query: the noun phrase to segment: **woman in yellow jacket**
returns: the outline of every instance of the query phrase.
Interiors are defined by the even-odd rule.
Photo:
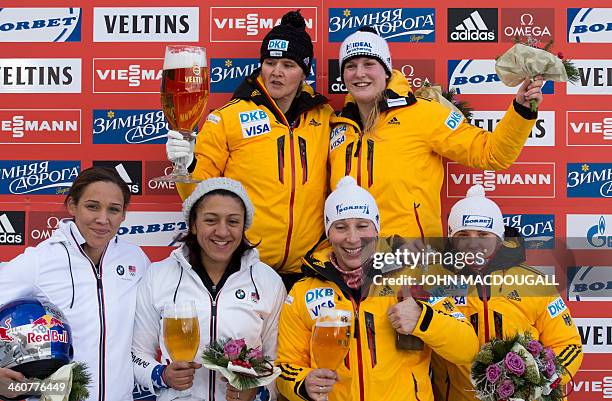
[[[472,265],[462,270],[460,274],[485,277],[504,276],[515,280],[516,285],[472,285],[452,290],[457,307],[470,321],[481,345],[495,338],[509,338],[517,334],[529,333],[546,347],[550,347],[565,368],[572,376],[576,374],[583,358],[581,338],[569,310],[553,285],[546,285],[545,277],[538,271],[524,264],[525,260],[524,241],[515,229],[504,228],[501,210],[494,202],[485,197],[484,187],[476,185],[469,190],[466,198],[456,203],[451,210],[448,223],[449,235],[454,249],[465,254],[481,254],[484,263]],[[437,355],[432,358],[436,401],[477,401],[470,379],[471,364],[462,365],[447,361]],[[561,379],[564,384],[571,376],[566,375]],[[440,295],[451,295],[447,292],[434,292]]]
[[[375,197],[381,212],[382,236],[396,234],[406,237],[442,237],[440,192],[444,177],[443,157],[474,168],[493,170],[506,169],[516,160],[536,120],[537,113],[531,112],[529,105],[530,100],[541,103],[541,76],[533,82],[525,80],[503,118],[492,133],[468,124],[463,116],[442,106],[437,102],[415,97],[407,80],[399,71],[393,69],[388,44],[369,27],[364,27],[346,38],[341,46],[339,59],[341,75],[349,93],[337,123],[332,124],[329,153],[331,169],[330,183],[332,190],[342,176],[351,175]]]
[[[369,400],[404,401],[433,401],[429,373],[431,350],[456,363],[470,363],[477,351],[477,339],[470,325],[452,304],[452,299],[430,298],[425,301],[414,299],[408,291],[402,291],[401,302],[391,287],[371,285],[373,271],[367,267],[373,256],[380,227],[378,209],[373,197],[350,177],[345,177],[325,201],[325,226],[328,240],[323,242],[306,256],[303,268],[306,277],[294,284],[281,313],[279,328],[278,364],[282,372],[277,381],[278,390],[289,400],[365,401]],[[348,355],[336,371],[319,368],[312,356],[311,339],[316,320],[322,306],[352,311],[353,319]],[[399,334],[416,336],[424,342],[422,350],[403,349],[402,342],[396,343]]]
[[[279,24],[267,34],[261,45],[261,68],[245,79],[235,92],[231,101],[210,114],[197,137],[195,148],[196,165],[192,175],[197,179],[225,176],[242,182],[254,204],[256,212],[252,226],[246,234],[251,242],[258,243],[261,260],[282,274],[283,280],[288,287],[300,271],[301,257],[314,246],[323,234],[322,211],[328,185],[327,160],[329,137],[329,119],[334,113],[324,96],[314,92],[304,80],[309,73],[313,58],[313,46],[305,27],[305,21],[298,11],[286,13]],[[178,133],[170,131],[167,146],[169,160],[192,155],[189,143]],[[176,184],[179,193],[184,200],[193,190],[192,184]]]

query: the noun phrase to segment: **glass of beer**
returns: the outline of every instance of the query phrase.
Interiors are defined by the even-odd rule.
[[[206,50],[202,47],[183,45],[171,45],[166,47],[161,85],[161,99],[162,109],[171,129],[180,132],[187,141],[194,142],[196,137],[194,133],[205,111],[209,94],[209,72],[206,59]],[[188,170],[189,156],[176,161],[172,173],[166,176],[154,178],[155,181],[193,183],[199,182],[194,180]]]
[[[312,343],[311,348],[315,364],[317,368],[323,368],[331,370],[336,370],[341,364],[348,352],[351,333],[352,319],[352,311],[344,310],[333,308],[322,307],[314,328],[312,335]]]
[[[163,322],[163,333],[164,345],[172,361],[183,361],[190,362],[194,360],[200,343],[200,336],[198,319],[194,301],[178,301],[174,303],[169,303],[164,305],[162,314]],[[179,396],[187,396],[192,393],[189,389],[179,392]]]

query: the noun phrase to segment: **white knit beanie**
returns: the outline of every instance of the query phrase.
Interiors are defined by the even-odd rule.
[[[373,58],[381,63],[389,77],[392,75],[392,61],[388,45],[385,39],[380,36],[376,33],[367,29],[374,30],[368,27],[364,27],[348,36],[341,44],[339,61],[340,71],[340,76],[343,77],[343,70],[346,63],[349,59],[356,57],[368,57]]]
[[[380,232],[380,224],[379,211],[376,202],[370,193],[366,190],[357,185],[355,179],[349,176],[344,176],[338,183],[335,190],[326,198],[324,211],[325,231],[327,236],[332,223],[339,220],[351,218],[361,218],[371,220],[375,225],[377,232]]]
[[[476,230],[489,232],[493,233],[503,240],[504,238],[504,225],[502,213],[497,204],[491,200],[485,197],[485,191],[483,185],[474,185],[468,190],[465,198],[457,202],[452,208],[448,220],[448,236],[452,237],[462,230]]]
[[[194,204],[202,197],[208,193],[217,190],[225,190],[233,193],[241,199],[245,207],[246,212],[244,229],[248,229],[251,225],[253,220],[254,211],[254,207],[243,185],[238,181],[224,177],[216,177],[207,179],[199,183],[189,197],[183,202],[183,212],[185,220],[189,225],[189,218],[190,212]]]

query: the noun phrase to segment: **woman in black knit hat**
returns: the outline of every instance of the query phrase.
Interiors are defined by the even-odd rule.
[[[329,120],[334,114],[325,97],[315,92],[304,80],[309,75],[313,59],[313,44],[306,30],[306,22],[298,10],[284,14],[280,24],[271,29],[262,42],[260,52],[261,68],[245,79],[234,93],[231,101],[210,114],[197,137],[195,148],[196,165],[192,175],[198,179],[223,176],[242,181],[257,210],[252,227],[247,234],[252,243],[261,243],[258,247],[262,260],[280,273],[288,289],[300,276],[301,257],[316,243],[323,233],[322,213],[327,187],[327,156],[329,149]],[[168,135],[167,154],[170,161],[192,154],[188,142],[178,133],[170,131]],[[192,192],[193,185],[177,183],[177,188],[183,200]]]

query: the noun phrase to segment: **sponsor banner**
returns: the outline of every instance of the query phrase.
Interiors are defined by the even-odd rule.
[[[93,144],[165,144],[167,131],[170,129],[162,110],[93,110]]]
[[[346,37],[355,32],[362,26],[367,25],[372,27],[384,38],[389,42],[435,42],[435,8],[329,8],[328,35],[329,42],[342,42]]]
[[[529,39],[538,41],[543,44],[547,43],[554,38],[554,8],[530,8],[526,9],[514,8],[503,8],[501,11],[501,42],[510,43],[515,43],[517,38],[524,43]]]
[[[413,91],[422,87],[424,83],[431,83],[435,82],[435,60],[431,59],[424,59],[420,60],[412,59],[394,59],[394,68],[395,68],[401,71],[408,81]]]
[[[567,247],[570,249],[608,249],[612,248],[612,214],[568,214],[566,217],[566,229]]]
[[[603,317],[599,318],[573,318],[581,337],[583,347],[583,351],[585,354],[590,353],[600,354],[601,353],[612,353],[612,320]]]
[[[567,294],[568,300],[573,301],[612,301],[612,266],[578,266],[576,267],[568,267],[567,272],[568,277]]]
[[[317,7],[297,6],[260,7],[210,7],[210,42],[254,42],[261,43],[267,33],[275,26],[280,24],[282,16],[288,12],[299,9],[305,20],[306,26],[306,30],[310,36],[313,42],[317,42],[318,29],[317,25],[318,21],[318,12]]]
[[[81,144],[81,109],[0,109],[0,144]]]
[[[538,116],[535,125],[530,134],[525,146],[545,146],[547,147],[555,145],[555,111],[538,111]],[[493,131],[499,122],[503,117],[506,111],[473,111],[469,123],[489,131]]]
[[[261,65],[258,58],[214,58],[210,60],[210,81],[211,93],[233,93],[238,86]],[[306,78],[306,82],[316,90],[316,58],[312,63],[309,76]]]
[[[450,161],[447,165],[447,198],[463,198],[471,186],[477,184],[483,185],[488,197],[493,198],[555,198],[555,162],[516,162],[509,168],[502,171],[480,170],[464,166]]]
[[[42,161],[36,160],[29,160],[25,161],[17,160],[0,160],[0,194],[33,195],[44,194],[65,195],[80,172],[80,161],[72,160],[46,160]]]
[[[81,93],[81,59],[62,58],[54,59],[0,59],[0,93]]]
[[[0,8],[0,42],[81,42],[81,8]]]
[[[138,59],[120,58],[93,58],[93,93],[152,93],[159,94],[163,68],[163,58],[142,58]]]
[[[467,60],[448,60],[448,66],[449,88],[455,90],[457,94],[516,94],[518,87],[509,87],[503,84],[498,76],[495,72],[495,60]],[[546,81],[542,89],[542,94],[550,94],[554,93],[553,81]]]
[[[481,8],[477,9],[471,8],[448,8],[447,13],[448,17],[447,22],[448,42],[498,42],[498,8]]]
[[[49,238],[52,234],[59,226],[60,220],[71,217],[66,211],[32,211],[28,213],[28,246],[35,246],[41,242]]]
[[[579,80],[575,83],[566,83],[567,94],[580,94],[603,95],[608,95],[612,94],[612,60],[608,59],[600,59],[598,60],[572,60],[579,73]]]
[[[580,369],[568,384],[567,393],[571,394],[570,399],[572,400],[587,401],[598,401],[612,399],[612,370],[590,370]]]
[[[525,239],[525,249],[553,249],[555,245],[555,216],[552,214],[504,214],[504,225],[511,227],[516,228]]]
[[[131,212],[127,211],[125,220],[120,227],[118,233],[124,239],[140,246],[179,246],[178,240],[187,228],[182,212]]]
[[[94,28],[93,37],[93,42],[199,42],[199,7],[139,7],[135,8],[123,7],[113,7],[109,8],[95,7],[93,19]]]
[[[612,197],[612,163],[567,163],[567,198],[575,197],[582,198],[608,198]]]
[[[567,39],[569,43],[612,43],[612,8],[567,8],[567,31],[568,37]]]
[[[145,161],[145,176],[144,180],[146,184],[145,189],[145,195],[167,195],[178,196],[176,190],[175,183],[171,182],[163,182],[153,181],[153,178],[168,175],[172,172],[172,164],[168,161]]]
[[[142,195],[142,161],[97,161],[93,160],[93,167],[106,167],[115,170],[127,185],[132,195]]]
[[[5,245],[25,245],[25,212],[19,211],[0,211],[0,246]]]
[[[566,138],[568,146],[612,146],[612,111],[566,111],[566,117],[567,125]]]

